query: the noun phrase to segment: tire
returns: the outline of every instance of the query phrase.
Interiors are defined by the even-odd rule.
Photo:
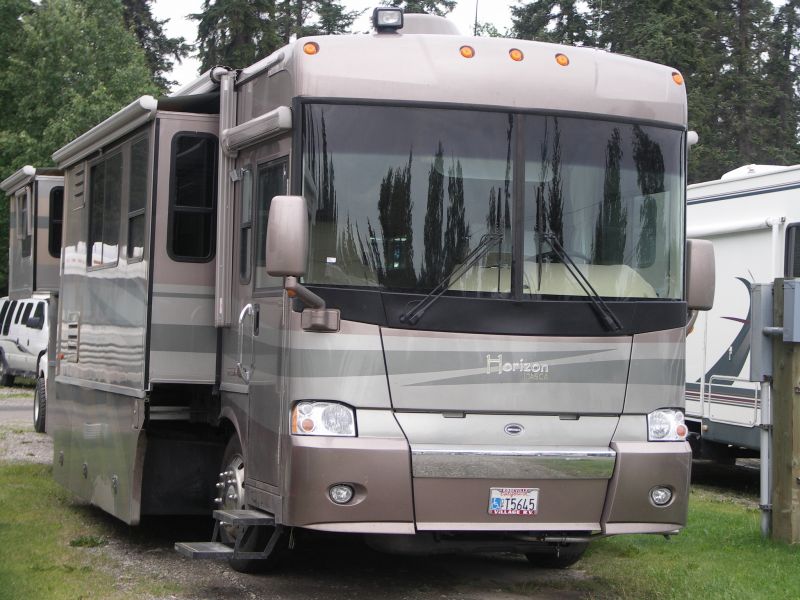
[[[541,568],[562,569],[572,566],[581,559],[588,546],[588,542],[584,543],[572,543],[558,546],[558,553],[529,553],[525,555],[528,560],[533,566]]]
[[[247,508],[245,486],[245,459],[238,437],[234,434],[228,443],[224,453],[221,468],[221,481],[223,485],[220,497],[222,501],[219,505],[220,509],[235,510],[242,510]],[[286,548],[285,537],[275,545],[271,554],[265,559],[229,559],[230,566],[236,571],[246,573],[262,572],[274,566],[280,558]],[[249,530],[247,539],[243,540],[240,545],[240,551],[261,551],[266,547],[275,529],[274,527],[257,527]],[[220,524],[219,536],[223,543],[232,544],[241,536],[246,534],[244,527]],[[227,473],[232,473],[232,475],[223,475]]]
[[[15,376],[8,373],[8,366],[4,356],[0,357],[0,386],[8,387],[13,385],[15,378]]]
[[[40,376],[36,380],[33,411],[34,428],[37,433],[46,433],[46,389],[44,377]]]

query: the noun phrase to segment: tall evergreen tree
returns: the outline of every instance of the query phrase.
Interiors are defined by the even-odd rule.
[[[405,13],[423,13],[444,16],[451,12],[456,7],[456,0],[383,0],[383,5],[403,8]]]
[[[202,72],[216,65],[223,65],[239,68],[245,67],[268,55],[280,45],[276,20],[275,0],[204,0],[202,12],[190,15],[191,18],[198,21],[197,45]]]
[[[155,82],[162,90],[166,90],[176,82],[165,79],[165,75],[171,71],[175,60],[179,62],[189,54],[191,47],[183,37],[169,38],[164,31],[164,26],[168,20],[159,20],[154,17],[151,11],[152,0],[122,0],[124,18],[127,27],[133,31],[145,53],[150,71]]]
[[[591,31],[591,13],[581,9],[582,2],[575,0],[537,0],[527,4],[511,7],[512,25],[511,34],[515,37],[557,43],[577,45],[584,45],[590,43]]]

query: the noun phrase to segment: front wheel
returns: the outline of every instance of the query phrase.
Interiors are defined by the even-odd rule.
[[[36,379],[33,409],[33,418],[35,431],[43,434],[46,430],[46,388],[44,378],[45,377],[41,376]]]
[[[581,559],[588,546],[588,542],[582,543],[571,543],[563,545],[557,547],[556,551],[552,553],[528,553],[525,555],[528,560],[533,566],[542,568],[561,569],[571,566]]]
[[[228,443],[223,456],[220,477],[221,487],[219,508],[226,510],[242,510],[247,509],[245,485],[245,458],[238,437],[234,434]],[[240,539],[239,550],[247,552],[264,551],[276,527],[252,527],[248,528],[221,523],[219,532],[221,541],[227,544],[234,544]],[[230,567],[237,571],[247,573],[260,572],[268,569],[276,563],[286,546],[285,539],[280,539],[266,559],[229,559]]]

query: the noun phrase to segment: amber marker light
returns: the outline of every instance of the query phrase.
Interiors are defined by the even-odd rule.
[[[319,45],[315,42],[308,42],[303,45],[303,51],[308,55],[316,55],[319,51]]]
[[[672,78],[676,85],[681,85],[685,82],[681,74],[677,72],[673,72],[672,74]]]
[[[460,47],[460,54],[465,58],[473,58],[475,55],[475,50],[470,46],[465,45],[465,46]]]
[[[564,54],[562,53],[558,53],[555,55],[555,59],[557,63],[557,64],[563,67],[568,66],[570,62],[569,58]]]
[[[524,59],[524,55],[522,51],[518,49],[510,49],[509,54],[510,58],[515,61],[518,62],[522,61]]]

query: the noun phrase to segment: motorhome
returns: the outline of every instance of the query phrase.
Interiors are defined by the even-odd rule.
[[[57,299],[60,282],[59,269],[63,215],[64,181],[62,170],[52,168],[38,168],[26,165],[1,182],[0,187],[9,197],[9,248],[8,299],[4,298],[0,310],[0,384],[10,385],[16,376],[33,377],[36,381],[34,397],[33,422],[36,431],[44,433],[46,426],[46,400],[48,384],[52,376],[53,357],[48,355],[48,342],[52,316],[54,322],[57,311]]]
[[[671,68],[591,49],[518,40],[464,37],[445,19],[381,7],[374,13],[375,34],[302,37],[244,70],[214,69],[169,98],[142,97],[52,155],[66,174],[61,299],[56,339],[56,397],[50,404],[56,481],[129,524],[153,514],[212,514],[217,521],[215,540],[176,545],[187,557],[227,557],[240,570],[269,563],[297,529],[365,534],[372,545],[389,550],[506,550],[524,553],[536,564],[570,564],[596,536],[637,533],[672,534],[686,524],[691,456],[683,420],[686,309],[705,309],[713,301],[710,243],[686,242],[684,226],[687,106],[682,76]]]
[[[800,277],[800,208],[794,199],[800,186],[800,166],[747,165],[723,175],[721,179],[687,186],[687,235],[714,242],[718,299],[711,311],[699,314],[687,339],[686,417],[698,454],[731,463],[737,457],[757,456],[761,443],[761,427],[767,415],[762,415],[761,404],[763,381],[750,382],[751,306],[750,291],[754,284],[768,284],[780,277],[793,278]]]

